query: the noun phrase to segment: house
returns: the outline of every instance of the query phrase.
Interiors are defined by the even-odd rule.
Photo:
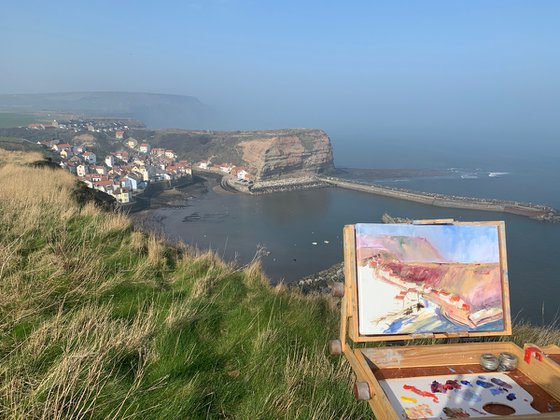
[[[92,183],[100,181],[104,179],[105,178],[106,180],[106,178],[96,173],[90,173],[83,177],[87,180]]]
[[[220,171],[225,173],[227,174],[231,173],[232,170],[234,166],[230,163],[222,163],[219,167]]]
[[[129,203],[131,200],[131,193],[125,188],[115,188],[117,189],[113,190],[112,195],[116,198],[117,202],[122,203]]]
[[[161,156],[165,155],[165,149],[161,148],[154,148],[151,150],[151,154],[157,156]]]
[[[142,153],[149,153],[150,149],[150,145],[146,143],[142,143],[139,147],[139,152]]]
[[[66,167],[66,168],[71,174],[76,175],[77,175],[77,168],[76,170],[77,165],[75,163],[67,162]]]
[[[253,176],[248,172],[244,169],[240,169],[237,173],[237,178],[240,180],[249,181],[253,180]]]
[[[96,155],[92,152],[87,151],[82,153],[82,157],[85,163],[95,165],[96,163]]]
[[[128,162],[129,156],[128,152],[124,151],[120,151],[115,153],[114,152],[113,156],[118,159],[125,162]]]
[[[150,177],[149,175],[149,171],[143,166],[136,166],[133,170],[133,172],[138,173],[142,180],[145,181],[149,181]]]
[[[177,156],[173,150],[168,150],[170,149],[166,150],[165,151],[164,153],[167,158],[171,159],[175,159]]]
[[[91,168],[94,172],[101,175],[105,175],[107,174],[106,169],[104,166],[98,165],[95,165],[91,166]]]
[[[118,139],[122,140],[124,137],[125,131],[121,129],[117,129],[115,133],[115,138]]]
[[[86,167],[84,164],[80,164],[76,166],[76,173],[78,177],[83,177],[87,174]]]
[[[28,124],[27,128],[32,129],[45,129],[45,126],[43,124],[33,123],[32,124]]]
[[[209,160],[205,161],[202,161],[198,163],[198,167],[201,169],[209,169],[211,166],[211,161]]]
[[[70,150],[72,146],[69,144],[65,143],[62,143],[58,144],[54,144],[52,147],[53,150],[59,153],[63,150]]]
[[[126,144],[127,144],[129,148],[136,148],[136,147],[138,144],[137,140],[131,137],[127,140]]]
[[[73,154],[70,149],[64,149],[60,151],[60,157],[64,159],[67,159],[73,156]]]
[[[112,180],[102,180],[93,183],[95,189],[100,190],[106,192],[113,191],[115,188],[114,184]]]
[[[139,189],[140,184],[142,181],[141,177],[132,173],[127,175],[121,179],[121,186],[129,190],[135,191]]]
[[[84,177],[78,177],[79,181],[83,182],[88,188],[93,188],[93,183],[88,179]]]
[[[114,157],[111,155],[107,155],[104,161],[105,165],[109,167],[110,168],[112,168],[114,164]]]

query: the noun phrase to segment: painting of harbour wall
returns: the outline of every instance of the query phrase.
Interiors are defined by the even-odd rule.
[[[420,225],[398,224],[356,224],[356,244],[359,321],[359,333],[364,335],[399,334],[450,332],[485,332],[504,331],[503,299],[498,225]]]

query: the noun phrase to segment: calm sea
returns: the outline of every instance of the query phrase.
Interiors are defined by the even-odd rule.
[[[504,214],[439,208],[335,188],[325,188],[254,196],[209,192],[189,201],[188,206],[183,208],[163,208],[155,211],[154,217],[161,221],[166,234],[171,237],[202,248],[211,248],[226,259],[245,264],[251,261],[260,250],[265,250],[267,255],[262,256],[263,267],[272,282],[293,282],[302,277],[324,269],[342,260],[342,230],[344,225],[362,222],[380,222],[383,214],[417,219],[424,218],[452,218],[465,221],[478,220],[505,220],[506,230],[512,315],[538,324],[549,323],[559,316],[560,274],[560,225],[533,221],[527,218]],[[445,165],[457,162],[447,156],[450,151],[438,149],[438,153],[429,153],[423,148],[399,157],[393,146],[382,149],[371,147],[371,153],[347,154],[341,153],[336,162],[338,166],[424,168],[449,169],[447,175],[436,178],[419,178],[404,180],[386,180],[382,183],[413,189],[468,196],[489,197],[543,203],[560,209],[560,176],[556,167],[557,157],[546,153],[508,154],[498,147],[493,154],[479,158],[473,153],[463,152],[462,165]],[[376,157],[384,164],[377,165],[370,157]],[[338,144],[333,140],[336,157]]]

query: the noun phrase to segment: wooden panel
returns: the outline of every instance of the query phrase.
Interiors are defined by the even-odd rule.
[[[531,357],[527,363],[524,359],[524,355],[521,355],[518,366],[518,369],[556,398],[560,400],[560,365],[546,357],[542,357],[542,361],[535,358]]]
[[[368,402],[377,418],[387,420],[399,420],[399,419],[383,390],[373,374],[372,370],[370,369],[367,361],[359,350],[356,349],[353,355],[357,363],[360,367],[365,375],[367,381],[369,385],[372,397]]]
[[[344,261],[346,308],[346,314],[341,314],[348,318],[348,336],[355,342],[378,342],[416,339],[421,337],[411,334],[397,334],[363,335],[359,333],[359,318],[358,305],[360,305],[358,294],[357,281],[356,238],[355,225],[347,225],[344,229]],[[505,237],[505,224],[501,221],[492,221],[488,222],[454,222],[455,225],[470,225],[474,226],[487,225],[497,226],[501,273],[504,330],[487,332],[441,332],[422,334],[422,338],[431,338],[470,337],[485,337],[511,335],[511,322],[508,274],[507,267],[507,257]],[[434,220],[420,220],[414,222],[421,224],[450,224],[453,219],[436,219]]]
[[[496,354],[503,352],[509,352],[515,354],[519,359],[523,359],[523,354],[522,349],[509,342],[495,342],[489,343],[448,344],[415,346],[400,346],[377,348],[364,348],[360,350],[364,355],[377,369],[388,368],[405,368],[431,366],[447,366],[451,364],[478,364],[482,353],[490,352]]]
[[[426,225],[426,224],[430,225],[453,224],[458,224],[456,223],[455,223],[454,219],[420,219],[416,220],[413,220],[412,224],[419,225]]]
[[[505,222],[499,221],[500,222],[495,222],[498,226],[500,253],[500,258],[502,273],[502,286],[503,318],[505,330],[504,335],[512,335],[512,328],[510,302],[508,272],[505,229]]]
[[[349,336],[354,341],[359,341],[358,328],[358,300],[356,274],[356,254],[355,233],[355,229],[354,225],[346,225],[343,230],[344,252],[345,293],[347,309],[347,315],[349,324]]]

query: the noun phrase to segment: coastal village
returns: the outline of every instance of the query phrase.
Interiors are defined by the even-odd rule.
[[[73,174],[88,187],[112,195],[119,204],[128,204],[133,202],[136,195],[144,193],[151,184],[162,183],[168,186],[185,185],[193,181],[193,167],[203,172],[226,175],[237,183],[247,186],[253,183],[254,177],[246,168],[236,166],[230,163],[212,163],[212,157],[201,161],[192,163],[184,159],[179,159],[177,153],[171,149],[153,147],[148,143],[140,143],[132,137],[127,136],[128,126],[121,122],[109,122],[102,120],[89,121],[79,120],[60,122],[55,121],[51,124],[29,124],[27,128],[31,130],[45,130],[52,128],[71,130],[77,133],[84,132],[105,132],[122,145],[121,150],[102,156],[97,156],[93,151],[92,143],[86,141],[73,145],[54,138],[36,142],[44,147],[49,149],[59,157],[61,167]]]

